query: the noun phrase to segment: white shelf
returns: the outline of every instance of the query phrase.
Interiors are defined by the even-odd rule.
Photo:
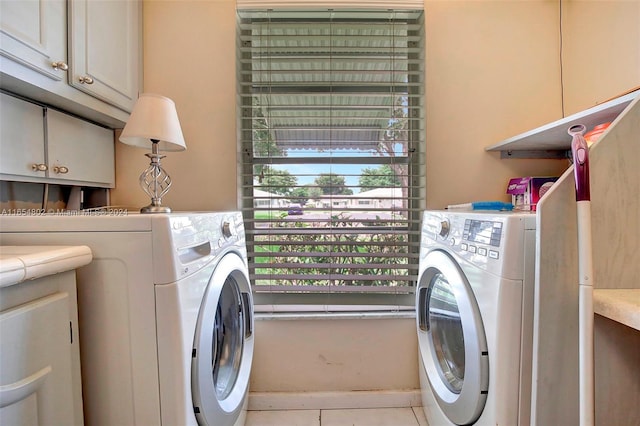
[[[567,152],[570,151],[571,137],[567,132],[570,127],[577,124],[584,124],[588,131],[598,124],[613,121],[640,93],[640,89],[603,103],[586,110],[504,140],[498,143],[485,148],[486,151],[501,151],[501,158],[568,158]]]

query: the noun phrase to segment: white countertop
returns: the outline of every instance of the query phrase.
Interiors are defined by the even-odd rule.
[[[640,289],[595,289],[593,296],[593,304],[595,313],[608,318],[640,331]]]
[[[75,269],[91,262],[92,258],[92,253],[89,247],[85,246],[0,246],[0,287],[10,286],[22,282]]]

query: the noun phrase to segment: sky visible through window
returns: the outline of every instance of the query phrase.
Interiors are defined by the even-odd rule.
[[[359,181],[359,176],[362,172],[362,169],[370,166],[356,165],[346,165],[342,164],[324,165],[302,164],[298,165],[273,165],[272,169],[288,171],[291,174],[297,176],[297,182],[299,186],[309,185],[314,183],[315,178],[322,173],[333,173],[344,177],[346,185],[353,190],[354,194],[360,191],[358,187]]]
[[[321,157],[326,156],[327,160],[327,164],[299,164],[275,165],[270,166],[275,170],[286,171],[297,177],[297,184],[301,186],[313,184],[317,176],[323,173],[332,173],[345,177],[345,184],[352,189],[354,194],[358,193],[362,190],[358,187],[361,173],[365,169],[377,168],[377,165],[361,164],[330,164],[331,158],[344,157],[348,157],[357,158],[379,156],[381,153],[374,153],[363,151],[355,152],[348,150],[327,152],[323,154],[315,150],[297,150],[290,149],[286,150],[288,158],[301,158],[301,163],[305,157]],[[402,156],[402,144],[396,144],[395,151],[396,156]]]

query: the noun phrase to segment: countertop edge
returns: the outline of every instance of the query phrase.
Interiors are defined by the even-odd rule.
[[[593,298],[593,303],[594,313],[610,319],[640,331],[640,289],[594,289]]]
[[[8,287],[25,281],[32,280],[76,269],[91,262],[93,257],[89,247],[82,245],[77,246],[0,246],[0,253],[0,287]],[[20,263],[24,266],[20,268],[14,267],[16,263]]]

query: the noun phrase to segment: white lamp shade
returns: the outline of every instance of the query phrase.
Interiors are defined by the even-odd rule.
[[[181,151],[186,149],[185,143],[174,102],[169,98],[156,94],[142,93],[137,101],[128,121],[119,138],[121,142],[130,145],[145,148],[152,146],[151,139],[158,140],[158,147],[160,151]]]

